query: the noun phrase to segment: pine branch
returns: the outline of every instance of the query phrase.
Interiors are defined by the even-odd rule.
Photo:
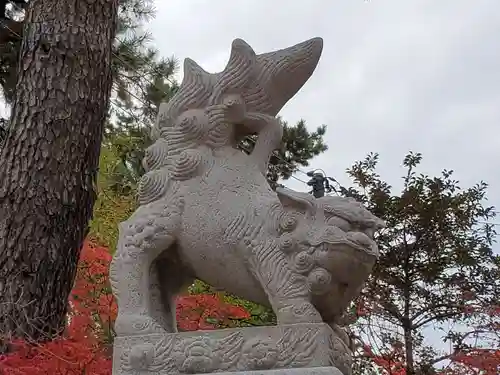
[[[23,29],[23,22],[21,22],[9,19],[5,19],[1,21],[0,28],[0,48],[5,44],[13,40],[21,39],[19,38],[22,37]]]

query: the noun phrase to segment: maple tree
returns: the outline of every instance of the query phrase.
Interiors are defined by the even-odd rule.
[[[354,309],[358,320],[353,326],[353,332],[360,343],[356,372],[362,374],[395,374],[399,375],[442,374],[499,374],[500,317],[498,304],[500,300],[500,256],[493,251],[496,233],[491,219],[495,217],[495,208],[485,205],[487,184],[481,182],[469,188],[461,188],[452,171],[444,170],[439,176],[433,177],[416,172],[423,157],[418,153],[410,153],[404,158],[403,165],[406,170],[402,180],[401,192],[397,190],[377,174],[378,154],[370,154],[347,171],[355,184],[350,189],[338,187],[340,194],[353,197],[362,202],[376,215],[386,221],[387,227],[375,236],[380,250],[380,257]],[[436,339],[441,331],[441,338],[449,350],[439,349],[429,342],[430,331]]]
[[[500,371],[500,305],[480,305],[469,302],[464,308],[469,325],[456,332],[450,326],[445,332],[444,341],[453,341],[448,352],[436,357],[434,350],[430,346],[420,352],[424,354],[419,360],[419,369],[415,372],[420,375],[498,375]],[[370,302],[366,296],[361,296],[352,306],[351,319],[358,319],[353,326],[358,335],[354,335],[358,345],[355,354],[357,360],[356,369],[361,375],[407,375],[405,346],[400,333],[388,324],[378,319],[376,313],[372,316],[371,312],[377,309],[376,304]],[[463,299],[471,301],[473,296],[466,292]],[[432,365],[446,362],[435,369]],[[423,338],[419,336],[417,342]]]

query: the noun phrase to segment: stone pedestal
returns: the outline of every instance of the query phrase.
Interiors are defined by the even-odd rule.
[[[216,375],[229,375],[233,374],[244,375],[344,375],[337,368],[333,367],[313,367],[309,368],[283,369],[252,371],[226,372],[217,372]]]
[[[176,333],[154,334],[124,337],[117,337],[114,344],[113,375],[151,375],[216,373],[223,374],[274,375],[297,375],[301,374],[334,375],[351,375],[351,353],[344,343],[327,324],[296,324],[292,325],[265,327],[258,327]]]

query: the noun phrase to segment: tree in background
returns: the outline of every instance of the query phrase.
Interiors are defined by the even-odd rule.
[[[176,68],[176,61],[172,58],[160,58],[157,50],[147,47],[151,39],[149,34],[143,30],[144,23],[155,16],[153,0],[119,0],[117,36],[113,45],[112,64],[113,84],[113,113],[117,115],[130,114],[144,124],[156,113],[153,103],[168,99],[169,91],[175,91],[177,85],[171,82],[171,78]],[[21,41],[24,19],[24,10],[31,0],[19,1],[7,1],[6,13],[8,19],[0,28],[0,84],[5,102],[11,105],[15,96],[15,86],[17,78],[18,57],[21,46]],[[5,118],[0,125],[0,143],[2,139],[1,128],[6,129],[8,125]],[[107,132],[118,129],[107,126]],[[147,103],[138,106],[136,102]]]
[[[496,372],[500,365],[500,294],[500,257],[491,250],[496,234],[493,225],[487,222],[495,216],[494,207],[484,206],[487,186],[484,182],[463,190],[453,176],[453,171],[444,170],[438,178],[416,173],[422,158],[421,154],[409,153],[404,159],[405,172],[402,190],[397,192],[376,173],[378,155],[373,153],[347,171],[354,181],[354,187],[349,189],[341,188],[343,195],[352,196],[362,202],[375,214],[387,222],[387,227],[376,236],[381,256],[355,308],[358,321],[354,328],[355,334],[365,345],[357,350],[360,357],[358,372],[367,374],[375,361],[388,374],[414,375],[419,374],[437,374],[436,368],[447,364],[446,371],[461,368],[459,374],[470,374],[462,369],[472,364],[493,366]],[[424,329],[430,328],[442,335],[450,350],[444,353],[431,346],[426,339]]]
[[[318,126],[314,132],[308,131],[304,120],[300,120],[295,126],[291,126],[281,118],[279,119],[283,127],[283,136],[281,148],[275,151],[270,159],[267,175],[267,179],[273,189],[277,187],[279,179],[286,180],[290,178],[300,167],[307,167],[311,159],[328,150],[328,146],[324,142],[323,137],[326,132],[326,125]],[[244,152],[249,153],[252,151],[256,141],[256,136],[250,136],[243,140],[239,146]]]
[[[96,197],[94,189],[103,129],[106,119],[112,83],[112,46],[116,31],[117,0],[84,1],[69,3],[63,0],[33,0],[27,10],[25,33],[20,54],[20,67],[9,130],[0,154],[0,341],[8,341],[13,337],[34,340],[47,339],[60,332],[66,322],[67,300],[75,275],[80,249],[88,231],[88,224]]]

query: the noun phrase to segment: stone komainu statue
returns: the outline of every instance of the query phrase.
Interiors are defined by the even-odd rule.
[[[118,246],[111,265],[110,274],[113,291],[117,299],[119,311],[115,326],[118,335],[127,336],[176,331],[174,297],[182,287],[198,278],[216,287],[250,300],[272,307],[280,325],[323,322],[335,326],[351,300],[356,297],[376,261],[378,250],[373,240],[373,233],[384,224],[354,200],[328,196],[316,199],[310,195],[282,188],[272,191],[265,177],[270,154],[281,144],[282,129],[275,116],[306,82],[315,69],[322,51],[322,39],[315,38],[286,49],[258,55],[243,41],[238,39],[233,42],[229,61],[222,73],[209,74],[191,60],[186,58],[184,65],[184,78],[178,92],[169,102],[161,105],[153,134],[155,143],[147,149],[144,164],[147,172],[140,181],[139,196],[140,208],[120,226]],[[235,148],[239,141],[249,134],[258,134],[253,152],[248,155]]]

